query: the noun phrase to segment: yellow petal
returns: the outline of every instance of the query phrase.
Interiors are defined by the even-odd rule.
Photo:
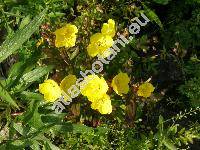
[[[69,95],[68,90],[72,85],[76,85],[76,81],[77,79],[75,75],[71,75],[71,74],[67,76],[61,81],[60,86],[60,88],[68,95],[70,96],[70,93]],[[64,97],[65,101],[66,100],[68,99]]]
[[[122,94],[127,94],[129,90],[129,86],[128,84],[130,81],[130,79],[126,73],[123,73],[121,72],[113,78],[111,85],[112,86],[114,91],[119,95],[122,96]]]

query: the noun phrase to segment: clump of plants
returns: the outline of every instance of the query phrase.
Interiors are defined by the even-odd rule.
[[[3,0],[0,4],[0,109],[0,149],[49,149],[139,149],[159,149],[198,149],[200,136],[199,114],[200,90],[199,37],[199,14],[200,4],[198,0],[188,1],[161,0],[145,1],[115,0],[111,1],[93,0],[66,0],[30,0],[20,1]]]

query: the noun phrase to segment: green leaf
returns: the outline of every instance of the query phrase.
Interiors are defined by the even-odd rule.
[[[65,15],[65,13],[57,12],[51,12],[47,15],[50,17],[61,17]]]
[[[25,19],[24,17],[20,24],[19,29],[21,29],[25,27],[30,21],[30,16],[26,16]]]
[[[29,85],[35,81],[36,81],[45,75],[52,70],[53,66],[46,66],[44,67],[38,67],[35,69],[25,74],[21,77],[18,85],[13,88],[13,90],[15,93],[20,92],[26,89]]]
[[[11,79],[15,78],[18,74],[19,70],[23,68],[22,66],[25,64],[23,62],[19,62],[17,63],[16,63],[12,66],[10,70],[9,69],[8,80],[10,78]]]
[[[85,133],[93,131],[93,128],[80,124],[73,124],[73,132],[76,133]]]
[[[60,123],[61,124],[63,120],[63,118],[67,115],[65,114],[58,114],[60,115],[54,114],[45,114],[47,115],[42,115],[41,118],[44,123],[52,124],[53,123],[59,124]]]
[[[22,29],[18,30],[11,38],[6,39],[0,47],[0,62],[2,62],[4,60],[22,46],[22,44],[28,40],[31,36],[38,28],[44,19],[44,18],[46,14],[47,9],[45,9],[37,16],[27,25]]]
[[[13,128],[19,133],[24,136],[26,136],[29,130],[30,129],[21,124],[13,123]]]
[[[48,140],[45,144],[45,149],[48,150],[60,150],[60,148],[56,146],[49,141]]]
[[[177,148],[175,146],[169,139],[165,138],[164,140],[163,138],[163,142],[166,147],[170,150],[177,150]]]
[[[24,63],[23,62],[19,62],[17,63],[16,63],[13,65],[9,71],[8,78],[6,80],[6,88],[9,88],[17,79],[20,74],[24,69]]]
[[[9,74],[7,79],[6,80],[6,89],[9,89],[16,85],[17,85],[17,83],[22,76],[24,74],[28,72],[29,72],[35,68],[36,64],[37,60],[38,61],[40,53],[39,53],[36,51],[34,51],[33,55],[31,57],[24,61],[18,62],[13,65],[9,71]]]
[[[110,129],[105,127],[97,127],[95,130],[95,134],[98,135],[105,135],[109,130],[110,132]]]
[[[165,5],[169,3],[170,0],[152,0],[155,2],[159,4]]]
[[[164,126],[163,125],[164,119],[160,114],[159,119],[159,126],[158,124],[159,128],[159,132],[161,132],[162,134]]]
[[[30,143],[29,141],[18,140],[14,140],[16,141],[11,141],[10,143],[10,141],[6,143],[1,146],[0,147],[1,150],[20,150],[24,149],[27,144],[31,144]]]
[[[38,141],[34,140],[33,140],[32,144],[33,143],[30,147],[34,150],[40,150],[40,143]]]
[[[147,18],[148,16],[151,21],[155,21],[160,27],[162,29],[163,29],[163,25],[156,13],[145,5],[146,4],[143,4],[145,11],[146,16],[147,14]]]
[[[21,93],[21,97],[22,99],[31,100],[43,100],[43,96],[41,94],[32,92],[24,91]]]
[[[3,87],[1,83],[0,84],[0,98],[4,101],[10,104],[10,105],[15,107],[18,108],[17,104],[16,103],[11,96],[7,90]]]
[[[27,73],[23,75],[21,79],[20,78],[20,82],[26,84],[31,83],[38,80],[39,79],[52,70],[54,68],[51,66],[47,66],[43,67],[39,67],[35,69],[34,70]]]
[[[29,125],[37,129],[41,127],[43,124],[42,119],[41,121],[41,116],[38,112],[38,108],[36,108],[33,112],[33,116],[32,117],[28,122]]]
[[[160,114],[159,119],[159,124],[162,125],[164,121],[164,119]]]
[[[31,103],[30,103],[27,111],[24,115],[23,121],[28,124],[32,127],[37,129],[43,126],[43,123],[41,119],[41,115],[38,113],[38,109],[40,101],[31,101]]]
[[[69,122],[57,125],[54,125],[52,129],[53,132],[56,133],[67,134],[65,133],[72,132],[73,131],[73,127],[72,123],[67,123]]]

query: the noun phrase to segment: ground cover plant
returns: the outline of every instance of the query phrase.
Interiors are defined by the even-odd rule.
[[[0,150],[21,150],[25,149],[29,150],[86,149],[97,149],[102,150],[107,149],[154,150],[170,150],[187,149],[196,150],[200,149],[200,86],[200,0],[75,0],[0,0]]]

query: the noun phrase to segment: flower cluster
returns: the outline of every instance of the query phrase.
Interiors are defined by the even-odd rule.
[[[104,78],[102,77],[100,78],[96,75],[88,75],[80,84],[80,91],[82,95],[87,97],[90,102],[92,102],[91,106],[93,110],[94,109],[97,110],[102,114],[110,114],[112,111],[112,107],[110,98],[106,93],[108,90],[108,86]],[[61,81],[60,86],[54,81],[49,79],[49,80],[44,81],[44,83],[40,84],[39,87],[39,92],[43,94],[44,94],[44,99],[49,102],[53,102],[57,100],[62,95],[64,96],[64,100],[67,101],[69,97],[67,96],[67,97],[64,95],[70,95],[72,98],[73,96],[68,93],[68,89],[69,90],[71,86],[76,84],[76,76],[74,75],[68,75]]]
[[[93,70],[90,70],[91,75],[85,76],[81,78],[77,79],[75,75],[69,75],[64,78],[59,85],[53,80],[46,80],[41,84],[39,86],[39,92],[43,94],[45,100],[49,102],[55,102],[58,98],[62,97],[64,101],[69,101],[73,98],[77,97],[80,94],[87,97],[91,104],[91,108],[97,110],[102,114],[109,114],[112,112],[112,108],[110,96],[107,93],[109,87],[105,79],[94,74]],[[90,43],[87,48],[88,54],[92,57],[98,56],[99,57],[104,58],[110,55],[111,53],[110,47],[113,46],[114,42],[112,38],[115,36],[115,24],[114,20],[110,19],[109,18],[108,23],[104,23],[101,30],[101,33],[97,33],[91,36]],[[55,45],[57,47],[71,47],[75,45],[76,39],[76,34],[78,30],[76,26],[69,24],[55,31],[56,36]],[[111,86],[116,93],[121,96],[129,92],[129,85],[130,79],[127,73],[121,72],[115,76],[112,80]],[[140,85],[137,91],[137,95],[146,98],[150,96],[154,89],[153,85],[147,82]],[[81,79],[81,82],[77,82],[80,80]]]
[[[93,74],[86,76],[78,85],[80,89],[80,91],[77,87],[78,92],[76,92],[79,96],[80,92],[83,96],[86,96],[91,103],[91,108],[97,110],[102,114],[109,114],[113,111],[112,110],[111,100],[109,95],[107,95],[108,88],[109,88],[107,83],[104,78]],[[75,75],[68,75],[61,81],[60,86],[54,81],[49,79],[50,80],[45,80],[44,83],[40,84],[39,87],[39,92],[43,94],[44,94],[44,99],[49,102],[53,102],[57,99],[63,95],[65,101],[68,101],[70,97],[74,97],[70,91],[69,89],[73,86],[77,85],[77,79]],[[112,81],[111,86],[116,93],[121,96],[128,93],[129,91],[129,85],[130,79],[126,73],[121,72],[115,76]],[[151,83],[145,82],[139,86],[137,93],[138,96],[141,96],[146,98],[149,97],[154,90],[155,89]]]
[[[68,93],[68,89],[73,85],[76,83],[76,76],[74,75],[69,75],[67,76],[61,81],[60,86],[53,80],[49,79],[44,81],[44,83],[40,84],[39,85],[39,92],[43,94],[44,95],[44,99],[49,102],[53,102],[55,101],[63,95],[65,100],[66,100],[67,102],[68,98],[64,96],[62,91],[63,91],[67,93]]]
[[[92,102],[91,107],[92,109],[96,109],[97,110],[102,114],[110,114],[112,111],[112,107],[110,98],[106,93],[108,90],[108,86],[104,78],[102,77],[100,78],[96,75],[88,75],[80,85],[80,88],[82,95],[86,96],[88,99],[88,100]]]
[[[99,55],[104,58],[110,55],[111,51],[110,53],[109,49],[114,43],[113,39],[112,39],[114,36],[116,31],[115,30],[115,24],[114,20],[110,19],[109,18],[108,23],[104,23],[102,29],[101,28],[101,33],[97,33],[91,36],[90,41],[90,43],[87,48],[87,53],[88,51],[89,56],[94,57],[98,55]]]

